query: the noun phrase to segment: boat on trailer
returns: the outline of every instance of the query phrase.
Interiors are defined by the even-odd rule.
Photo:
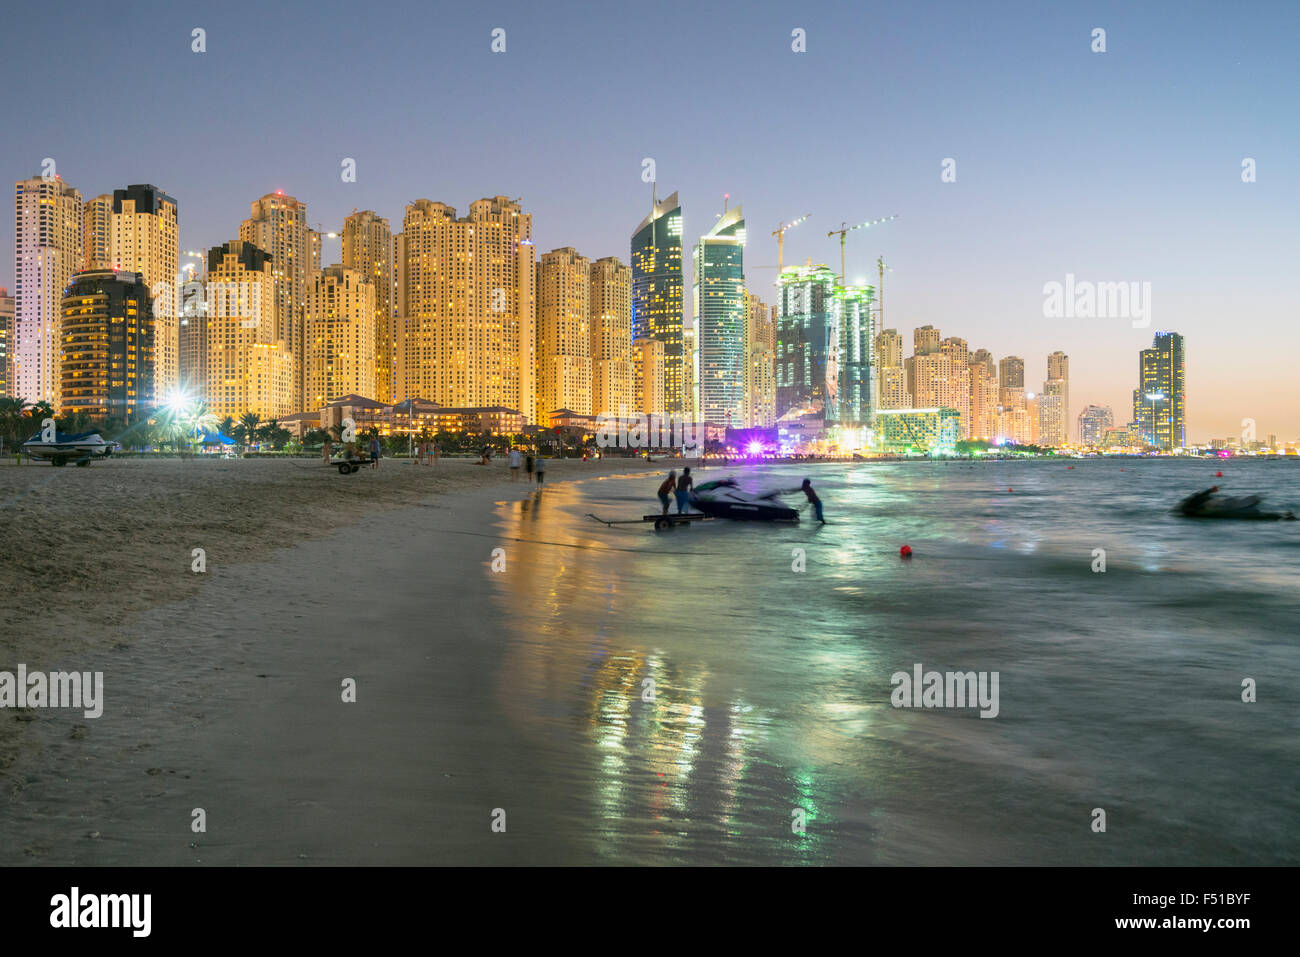
[[[51,462],[55,466],[63,466],[73,461],[79,466],[87,466],[92,459],[108,457],[118,447],[118,443],[106,440],[97,432],[69,434],[55,432],[53,441],[45,440],[43,433],[38,433],[22,444],[21,451],[34,459]]]
[[[799,522],[799,512],[779,499],[779,492],[756,494],[742,491],[734,478],[729,478],[697,484],[691,491],[691,504],[707,517],[747,521],[786,522]]]

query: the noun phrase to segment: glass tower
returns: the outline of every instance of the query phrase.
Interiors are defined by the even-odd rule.
[[[683,302],[684,292],[681,235],[681,211],[675,191],[665,201],[654,200],[651,212],[636,229],[631,240],[633,327],[633,339],[652,338],[664,343],[664,413],[681,415],[689,411],[683,349]]]
[[[1139,386],[1133,393],[1133,419],[1143,440],[1160,449],[1182,448],[1186,445],[1184,337],[1177,332],[1156,332],[1152,347],[1141,351],[1139,361]]]
[[[699,420],[712,424],[744,426],[746,342],[748,303],[744,281],[743,261],[745,226],[741,206],[727,211],[707,234],[701,238],[694,251],[695,283],[693,290],[699,389]]]

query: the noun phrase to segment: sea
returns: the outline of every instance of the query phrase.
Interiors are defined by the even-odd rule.
[[[1106,459],[711,466],[693,469],[697,483],[731,475],[746,489],[791,488],[807,476],[824,503],[826,524],[817,524],[806,507],[797,526],[715,521],[662,532],[647,524],[601,525],[657,512],[658,475],[611,476],[541,489],[497,509],[497,529],[516,571],[493,584],[494,611],[509,634],[494,686],[498,702],[547,774],[546,787],[555,798],[554,839],[588,848],[579,859],[610,864],[1043,865],[1220,865],[1300,864],[1300,522],[1193,520],[1170,513],[1180,498],[1216,483],[1228,494],[1262,493],[1265,508],[1300,510],[1300,460]],[[956,693],[977,683],[997,696],[993,707]]]

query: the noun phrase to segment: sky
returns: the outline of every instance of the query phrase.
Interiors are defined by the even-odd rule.
[[[1300,385],[1295,381],[1300,235],[1300,59],[1295,55],[1300,3],[842,2],[360,3],[316,0],[310,3],[46,3],[9,9],[0,43],[5,168],[11,181],[39,174],[45,157],[86,198],[134,183],[154,183],[178,201],[182,249],[204,249],[235,237],[252,200],[279,188],[307,203],[309,221],[335,231],[352,209],[374,209],[398,231],[406,204],[420,197],[445,202],[465,214],[471,200],[497,194],[522,198],[540,251],[571,245],[588,257],[629,257],[629,236],[651,206],[642,160],[654,159],[660,196],[680,192],[686,251],[722,211],[725,193],[745,208],[749,288],[771,300],[778,225],[807,213],[811,218],[786,234],[785,263],[839,263],[834,227],[896,214],[899,219],[849,237],[847,278],[874,280],[876,257],[886,257],[885,324],[904,334],[925,323],[995,354],[1025,356],[1027,388],[1041,385],[1050,351],[1069,354],[1071,418],[1088,403],[1112,405],[1118,424],[1129,420],[1139,352],[1159,329],[1186,336],[1189,440],[1238,435],[1250,417],[1260,437],[1300,438]],[[1150,283],[1150,318],[1047,317],[1044,286],[1073,281]],[[0,230],[0,283],[13,288],[13,235]],[[343,159],[356,160],[356,183],[341,180]],[[206,52],[192,52],[193,29],[205,30]],[[324,263],[340,259],[337,241],[326,241]],[[505,30],[505,53],[490,49],[497,28]],[[1255,160],[1255,182],[1242,182],[1245,159]],[[1097,28],[1105,30],[1105,52],[1093,52]],[[793,51],[795,29],[804,31],[806,51]]]

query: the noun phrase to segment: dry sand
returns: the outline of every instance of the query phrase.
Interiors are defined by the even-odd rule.
[[[520,497],[534,486],[512,482],[503,457],[484,468],[467,459],[444,459],[435,467],[418,467],[393,458],[349,476],[305,459],[121,459],[60,469],[38,464],[0,465],[0,619],[0,670],[104,670],[109,704],[104,718],[85,720],[79,712],[48,710],[0,711],[0,830],[21,836],[35,820],[86,813],[87,776],[113,774],[128,755],[152,751],[163,728],[200,719],[204,707],[188,698],[184,689],[195,686],[236,712],[248,702],[210,687],[212,676],[227,668],[257,685],[263,668],[244,673],[245,662],[285,651],[283,631],[309,615],[331,623],[352,615],[361,647],[389,644],[390,664],[414,653],[404,632],[373,627],[412,598],[398,591],[401,568],[386,576],[385,564],[410,553],[421,519],[436,513],[441,521],[487,523],[495,500]],[[455,628],[463,570],[455,555],[463,540],[442,543],[437,574],[447,597],[428,629]],[[547,482],[662,467],[633,459],[548,460]],[[30,829],[30,841],[11,841],[7,860],[85,861],[83,856],[42,852],[76,823],[64,819],[59,827]],[[290,645],[291,659],[310,671],[323,667],[307,634]],[[207,572],[192,572],[192,549],[205,549]],[[384,670],[384,656],[364,662],[366,669]],[[233,761],[249,742],[230,740]],[[109,857],[119,864],[136,860],[130,852]],[[146,768],[153,785],[167,770]],[[256,757],[247,753],[247,773],[256,774]],[[157,708],[147,705],[153,687],[159,689]]]

